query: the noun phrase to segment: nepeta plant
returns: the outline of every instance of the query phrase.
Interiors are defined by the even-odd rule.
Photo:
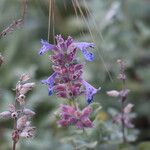
[[[49,56],[50,61],[54,62],[53,63],[52,68],[54,72],[48,79],[42,80],[42,83],[48,85],[48,91],[49,95],[51,95],[55,92],[57,96],[57,97],[66,99],[67,104],[64,104],[60,105],[59,110],[60,111],[58,124],[62,126],[67,126],[74,125],[78,128],[81,129],[88,128],[86,127],[91,128],[94,126],[92,122],[89,118],[89,117],[92,112],[92,108],[90,106],[86,106],[82,111],[79,107],[79,104],[77,100],[77,98],[81,95],[85,95],[86,99],[86,103],[89,104],[93,102],[93,98],[94,94],[96,94],[99,89],[96,89],[83,79],[82,75],[83,71],[83,64],[78,62],[77,57],[76,55],[78,51],[81,51],[86,60],[90,61],[94,61],[94,57],[93,53],[89,52],[89,48],[94,48],[94,44],[93,43],[81,42],[75,42],[72,37],[69,36],[65,41],[61,35],[57,35],[56,40],[57,44],[56,45],[50,44],[48,42],[41,40],[42,47],[41,48],[39,52],[40,55],[44,55],[43,54],[48,51],[51,51],[53,54]]]
[[[4,111],[5,112],[0,113],[0,117],[4,119],[13,119],[14,123],[12,135],[13,146],[12,150],[16,150],[16,146],[18,142],[21,137],[24,138],[30,138],[34,136],[35,131],[35,127],[31,126],[31,124],[29,120],[31,119],[31,117],[35,115],[35,114],[36,113],[29,109],[25,106],[27,101],[26,100],[26,94],[34,87],[34,83],[26,82],[29,80],[29,76],[27,75],[22,75],[20,79],[16,85],[15,91],[16,93],[15,101],[14,104],[10,104],[8,107],[8,110]]]
[[[132,109],[133,105],[134,104],[128,103],[130,104],[126,104],[127,100],[128,92],[129,94],[129,90],[130,89],[126,88],[125,80],[126,81],[125,69],[125,65],[124,61],[120,60],[117,61],[117,62],[120,66],[120,72],[118,76],[118,78],[122,83],[122,90],[120,91],[116,90],[112,90],[107,92],[107,95],[113,97],[119,97],[120,101],[120,106],[121,112],[115,116],[113,118],[113,122],[121,125],[122,127],[122,134],[123,142],[126,142],[127,141],[125,133],[125,129],[126,127],[129,128],[133,128],[134,126],[131,122],[131,120],[129,116],[130,113]]]

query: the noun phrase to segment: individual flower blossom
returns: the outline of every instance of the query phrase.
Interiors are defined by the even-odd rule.
[[[94,94],[96,94],[98,90],[100,90],[100,88],[98,89],[94,88],[94,87],[84,80],[83,79],[83,83],[84,85],[86,90],[85,91],[87,103],[90,104],[92,101],[93,103],[93,98]]]
[[[48,90],[49,92],[48,91],[49,95],[52,95],[53,93],[53,88],[56,76],[57,76],[57,73],[55,71],[48,79],[44,80],[42,80],[42,83],[48,85],[49,86]]]
[[[77,42],[75,43],[74,43],[76,47],[80,50],[81,50],[81,51],[86,59],[89,61],[93,61],[94,59],[94,54],[90,52],[89,53],[87,49],[92,48],[96,47],[95,46],[95,44],[93,43],[81,42]]]
[[[59,125],[63,126],[67,126],[74,125],[79,129],[88,128],[92,128],[94,126],[92,122],[89,118],[89,116],[92,112],[92,108],[88,106],[89,107],[85,107],[81,112],[80,110],[68,105],[61,105],[60,108],[60,112],[61,110],[60,114],[61,118],[58,122]]]
[[[46,52],[50,50],[52,50],[56,49],[55,45],[49,44],[47,41],[41,40],[41,44],[42,46],[39,52],[39,55],[42,55]]]

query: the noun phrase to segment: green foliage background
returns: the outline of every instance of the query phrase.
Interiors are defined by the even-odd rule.
[[[70,35],[77,40],[82,41],[94,41],[98,47],[94,51],[96,58],[94,62],[86,62],[86,66],[84,75],[87,80],[96,87],[102,86],[102,90],[95,97],[95,102],[100,103],[103,107],[99,113],[101,117],[97,122],[95,131],[91,131],[91,142],[98,141],[97,146],[92,149],[104,150],[129,149],[148,150],[150,146],[149,142],[150,138],[150,79],[150,20],[150,1],[146,0],[87,0],[81,0],[80,5],[83,11],[85,19],[78,10],[78,18],[75,14],[74,9],[70,0],[65,0],[66,9],[62,0],[55,0],[55,21],[54,26],[56,34],[61,34],[66,37]],[[0,51],[6,59],[0,70],[0,112],[6,110],[9,103],[14,102],[14,94],[13,89],[19,77],[22,73],[30,73],[32,78],[36,83],[36,88],[28,96],[28,107],[36,111],[36,115],[32,122],[37,128],[37,133],[34,139],[28,140],[22,140],[18,148],[22,150],[68,150],[72,150],[72,139],[69,135],[73,136],[75,134],[71,128],[67,129],[58,128],[56,124],[56,119],[50,115],[63,100],[58,100],[55,96],[49,97],[47,94],[47,88],[40,83],[40,80],[46,77],[53,72],[50,68],[51,64],[48,60],[48,54],[41,57],[37,54],[40,47],[40,39],[47,39],[48,29],[48,0],[30,0],[28,4],[28,10],[24,26],[16,30],[11,34],[1,39],[0,40]],[[110,112],[115,111],[119,109],[119,104],[117,100],[106,96],[106,91],[113,89],[120,89],[121,85],[116,79],[119,70],[116,61],[119,57],[126,61],[127,67],[126,71],[128,79],[127,86],[131,91],[128,100],[134,104],[135,119],[133,120],[135,127],[139,132],[135,141],[129,145],[118,145],[116,138],[110,138],[108,134],[115,135],[120,133],[112,131],[114,126],[111,122],[111,116]],[[20,18],[22,9],[21,7],[21,1],[17,0],[0,0],[0,30],[2,31],[12,20]],[[0,120],[0,150],[6,150],[11,148],[11,129],[12,125],[11,121]],[[76,132],[76,143],[80,142],[80,133]],[[91,149],[93,144],[81,143],[87,146],[85,149]],[[51,29],[50,39],[53,43],[53,35]],[[113,81],[111,81],[108,72],[109,72]],[[84,98],[81,99],[84,104]],[[131,134],[135,136],[136,132]]]

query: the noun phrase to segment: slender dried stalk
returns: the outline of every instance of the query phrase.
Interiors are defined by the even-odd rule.
[[[0,33],[0,39],[5,36],[11,33],[17,28],[22,26],[24,22],[26,13],[27,13],[27,0],[23,0],[23,9],[22,18],[17,20],[13,20],[11,24]]]

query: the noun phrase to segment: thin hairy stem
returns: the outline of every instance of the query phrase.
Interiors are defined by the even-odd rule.
[[[26,13],[27,13],[27,0],[23,0],[23,11],[21,19],[15,20],[13,20],[11,24],[0,33],[0,38],[1,38],[9,34],[10,33],[11,33],[17,28],[22,26],[24,22]]]
[[[121,115],[122,121],[121,119],[122,123],[122,137],[123,143],[126,143],[125,128],[124,119],[124,99],[121,99]]]
[[[14,140],[13,143],[13,149],[11,150],[16,150],[16,144],[17,144]]]

